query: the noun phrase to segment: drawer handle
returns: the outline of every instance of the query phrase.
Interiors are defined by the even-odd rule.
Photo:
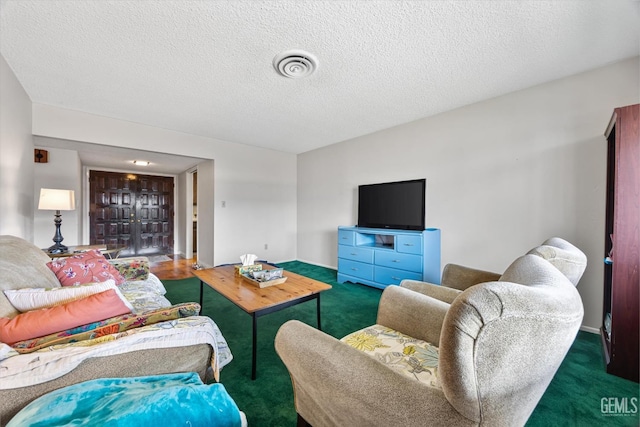
[[[401,280],[401,278],[393,276],[392,275],[392,279],[397,280]]]
[[[404,246],[414,246],[414,244],[405,243]]]
[[[351,268],[352,271],[358,271],[358,268]]]
[[[392,260],[392,262],[397,263],[402,262],[400,260],[394,259],[396,260]]]
[[[350,255],[355,256],[359,255],[356,253],[350,253]]]
[[[342,236],[342,240],[346,240],[349,238],[343,237]]]

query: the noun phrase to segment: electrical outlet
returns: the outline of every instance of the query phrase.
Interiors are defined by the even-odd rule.
[[[268,250],[268,244],[265,243],[264,245],[264,249],[267,250]]]
[[[221,207],[224,208],[226,207],[226,201],[222,201],[221,203]]]

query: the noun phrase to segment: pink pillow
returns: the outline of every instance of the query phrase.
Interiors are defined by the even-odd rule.
[[[112,278],[118,286],[123,284],[126,280],[118,270],[106,260],[99,250],[91,250],[79,254],[64,258],[57,258],[47,263],[47,265],[55,274],[62,286],[73,286],[82,284],[103,282]]]
[[[25,312],[11,319],[7,318],[0,318],[0,342],[11,345],[16,342],[39,337],[99,321],[131,312],[118,295],[115,290],[111,289],[88,297],[53,307]]]

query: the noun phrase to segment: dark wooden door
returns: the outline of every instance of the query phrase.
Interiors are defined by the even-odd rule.
[[[122,252],[121,256],[166,254],[173,252],[173,214],[174,210],[173,201],[174,182],[172,177],[144,175],[98,171],[90,171],[90,244],[125,244],[129,248]]]

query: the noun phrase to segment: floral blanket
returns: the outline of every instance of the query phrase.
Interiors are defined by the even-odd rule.
[[[145,349],[178,347],[206,343],[210,344],[214,349],[211,364],[217,381],[221,369],[233,359],[226,341],[215,323],[209,317],[191,316],[161,322],[126,330],[113,334],[99,336],[91,339],[48,346],[27,354],[20,354],[13,348],[0,342],[0,389],[13,389],[42,383],[62,376],[76,368],[82,361],[89,358],[107,356]]]

